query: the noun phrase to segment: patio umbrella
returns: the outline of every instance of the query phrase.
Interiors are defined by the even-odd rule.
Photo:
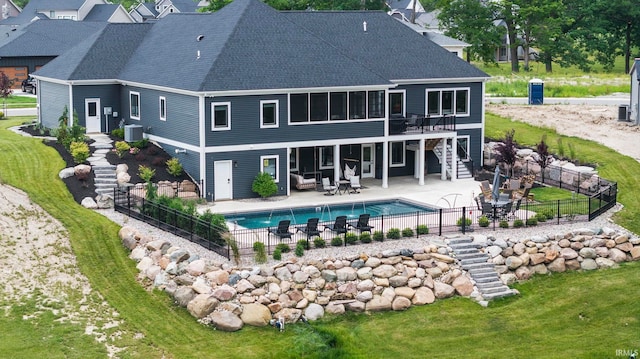
[[[500,167],[496,166],[494,174],[493,182],[492,187],[492,197],[495,202],[498,199],[499,195],[500,172]]]

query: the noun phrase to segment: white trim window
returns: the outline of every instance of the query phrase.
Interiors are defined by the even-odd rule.
[[[405,166],[405,143],[403,140],[398,142],[390,142],[390,149],[389,153],[390,159],[389,161],[390,167],[401,167]]]
[[[457,153],[458,157],[462,160],[468,160],[469,158],[470,136],[468,135],[463,135],[465,136],[461,136],[457,137]]]
[[[406,94],[406,90],[398,90],[394,91],[389,91],[389,117],[405,117],[406,101],[405,103]]]
[[[319,169],[333,169],[334,163],[334,147],[332,146],[325,146],[319,148]]]
[[[131,119],[140,120],[140,96],[139,92],[130,91],[130,117]]]
[[[291,148],[290,150],[289,157],[289,161],[290,171],[298,171],[299,169],[299,148]]]
[[[260,171],[270,174],[274,179],[277,184],[279,181],[279,173],[278,169],[279,155],[267,155],[260,157]]]
[[[160,96],[159,99],[159,119],[162,121],[166,121],[166,99],[164,96]]]
[[[432,116],[454,115],[457,116],[468,116],[469,114],[470,88],[451,88],[449,89],[426,89],[426,114]]]
[[[211,105],[211,130],[214,131],[231,130],[231,102],[212,102]]]
[[[260,124],[260,128],[277,128],[279,125],[279,100],[260,100],[260,117],[261,121]]]

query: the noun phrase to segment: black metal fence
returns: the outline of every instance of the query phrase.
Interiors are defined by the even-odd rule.
[[[308,248],[335,245],[343,245],[380,240],[390,240],[411,237],[418,237],[424,234],[464,233],[481,229],[513,228],[552,224],[571,223],[577,221],[590,221],[616,204],[617,196],[617,183],[608,182],[599,188],[602,190],[591,196],[575,194],[571,199],[543,202],[522,201],[520,207],[507,209],[493,205],[490,212],[477,207],[440,208],[434,211],[420,211],[409,213],[371,217],[369,223],[374,228],[366,235],[348,225],[346,233],[337,233],[329,229],[334,222],[319,222],[320,233],[311,237],[298,230],[305,226],[305,222],[289,226],[289,236],[277,236],[269,232],[268,228],[250,229],[216,226],[195,216],[187,215],[177,210],[144,199],[126,189],[114,191],[114,209],[127,215],[189,240],[215,252],[229,259],[233,250],[227,239],[232,238],[241,255],[251,255],[254,242],[264,242],[269,255],[279,243],[294,245],[303,240]],[[357,213],[349,222],[354,225],[357,220]]]

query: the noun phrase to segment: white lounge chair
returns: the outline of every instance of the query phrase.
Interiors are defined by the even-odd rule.
[[[325,195],[334,195],[336,194],[338,190],[338,186],[332,185],[331,186],[330,181],[328,177],[323,177],[322,180],[323,188],[326,192]]]

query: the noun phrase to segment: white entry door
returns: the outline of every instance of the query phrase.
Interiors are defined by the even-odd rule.
[[[229,200],[233,198],[232,191],[232,160],[226,160],[222,161],[214,161],[214,201],[223,200]]]
[[[362,144],[361,173],[361,178],[370,178],[374,177],[375,173],[375,144]]]
[[[85,115],[86,133],[92,133],[101,132],[100,102],[100,98],[89,98],[85,100]]]

